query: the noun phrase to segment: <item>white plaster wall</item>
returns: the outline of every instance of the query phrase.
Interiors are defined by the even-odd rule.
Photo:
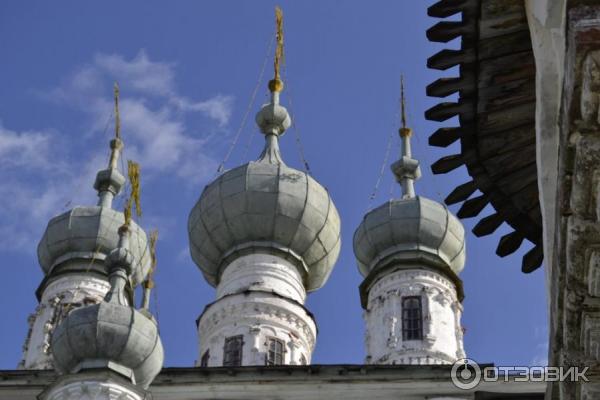
[[[227,266],[223,272],[217,290],[217,298],[220,298],[228,294],[237,293],[244,290],[253,289],[272,291],[301,303],[304,303],[306,296],[306,291],[302,282],[302,278],[298,270],[294,265],[287,261],[275,256],[260,254],[251,254],[236,259]]]
[[[536,66],[536,141],[538,182],[540,202],[543,220],[544,252],[548,297],[550,301],[551,271],[552,260],[554,256],[554,249],[556,202],[556,196],[558,180],[558,164],[560,129],[559,117],[562,99],[563,82],[565,67],[565,59],[566,39],[565,35],[566,13],[566,0],[525,0],[526,11],[531,37]]]
[[[91,274],[78,273],[64,275],[50,282],[44,290],[41,300],[34,313],[29,316],[28,321],[30,326],[28,334],[23,347],[23,358],[18,367],[24,369],[53,369],[51,350],[50,346],[52,333],[56,327],[68,313],[71,310],[80,306],[100,302],[104,298],[110,287],[107,281]]]
[[[69,383],[65,385],[60,385],[50,390],[41,397],[41,400],[141,400],[145,398],[141,395],[115,382],[105,381],[83,380]]]
[[[367,363],[374,364],[443,364],[450,363],[465,356],[463,345],[463,333],[461,324],[462,306],[458,300],[455,284],[441,274],[423,267],[414,266],[419,269],[405,269],[385,274],[372,285],[369,291],[367,310],[363,314],[366,325],[366,335]],[[423,340],[402,341],[402,298],[406,296],[421,296],[423,323]]]
[[[238,335],[244,335],[244,344],[242,354],[242,365],[265,365],[265,355],[267,351],[267,341],[270,336],[281,340],[285,343],[284,364],[299,364],[302,354],[309,363],[316,340],[316,324],[301,305],[268,293],[260,292],[245,293],[225,297],[212,304],[202,316],[199,322],[199,332],[200,350],[197,361],[198,366],[203,355],[208,348],[210,356],[208,366],[222,366],[225,338]]]
[[[308,364],[315,346],[317,329],[314,321],[303,306],[306,294],[301,275],[296,267],[287,261],[275,256],[264,254],[252,254],[235,259],[223,272],[217,290],[217,301],[209,306],[199,320],[199,353],[196,365],[200,365],[203,354],[209,349],[209,366],[222,366],[225,338],[238,335],[243,335],[242,365],[264,365],[269,336],[285,342],[284,364],[298,365],[303,355]]]

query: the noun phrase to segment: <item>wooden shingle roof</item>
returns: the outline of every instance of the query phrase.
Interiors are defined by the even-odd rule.
[[[445,200],[448,205],[463,202],[457,214],[460,218],[476,217],[490,203],[496,212],[482,217],[472,231],[477,237],[492,234],[504,221],[513,228],[512,232],[500,238],[496,253],[503,257],[516,251],[526,239],[535,245],[523,258],[522,272],[530,272],[538,268],[543,261],[542,238],[542,223],[537,182],[535,130],[535,66],[523,0],[441,0],[427,9],[430,16],[443,19],[462,12],[461,21],[440,21],[427,31],[429,41],[445,43],[461,37],[460,50],[442,50],[428,59],[428,68],[443,70],[459,66],[459,77],[441,78],[427,86],[428,96],[444,97],[458,92],[458,102],[441,102],[425,112],[426,119],[442,122],[457,116],[459,121],[458,126],[441,127],[430,136],[429,143],[433,146],[446,147],[457,141],[461,144],[461,153],[443,157],[432,165],[433,174],[443,174],[465,165],[472,180],[456,187]],[[473,196],[478,189],[482,194]]]

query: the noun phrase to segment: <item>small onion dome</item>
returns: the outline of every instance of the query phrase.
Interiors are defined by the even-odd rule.
[[[354,234],[353,242],[354,252],[358,262],[361,274],[366,277],[372,272],[388,265],[392,262],[397,264],[417,260],[441,267],[448,268],[457,276],[462,270],[465,262],[465,238],[463,225],[444,205],[421,196],[390,200],[379,207],[367,213]]]
[[[277,140],[290,125],[291,121],[286,109],[278,104],[278,93],[274,91],[272,102],[263,106],[256,119],[261,130],[266,136],[266,146],[259,160],[227,171],[206,187],[197,203],[192,210],[188,222],[191,255],[195,263],[199,266],[208,282],[213,286],[217,286],[223,268],[240,255],[259,252],[279,255],[296,264],[304,276],[306,291],[313,291],[323,286],[331,272],[340,250],[340,217],[328,191],[306,173],[289,167],[282,161]]]
[[[73,310],[54,331],[51,345],[56,369],[62,373],[76,373],[82,369],[107,367],[135,379],[135,384],[147,388],[162,368],[164,356],[162,345],[155,322],[140,312],[130,307],[114,303],[102,302],[98,304],[83,307]]]
[[[93,268],[100,269],[102,273],[108,273],[103,261],[111,250],[117,247],[119,240],[117,228],[124,223],[124,214],[108,207],[92,206],[76,207],[69,211],[50,220],[38,247],[38,260],[45,274],[49,275],[57,268],[63,268],[68,269],[71,265],[67,262],[74,259],[84,259],[89,260],[92,267],[92,260],[101,261],[93,264]],[[132,221],[130,228],[130,244],[129,249],[134,257],[133,268],[131,275],[132,282],[135,286],[142,282],[150,269],[150,255],[147,249],[147,237],[143,230]]]

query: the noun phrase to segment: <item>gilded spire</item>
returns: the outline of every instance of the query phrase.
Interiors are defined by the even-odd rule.
[[[283,82],[280,77],[280,68],[284,57],[283,46],[283,14],[280,8],[276,7],[275,11],[276,17],[276,38],[277,44],[274,57],[274,78],[269,83],[269,89],[271,92],[271,102],[263,106],[256,116],[256,121],[262,132],[266,137],[266,145],[258,161],[276,164],[282,164],[278,143],[278,137],[282,135],[291,125],[291,119],[287,109],[279,104],[280,98],[280,93],[283,89]]]
[[[411,198],[415,197],[414,181],[420,178],[421,174],[418,160],[412,159],[411,144],[410,139],[412,135],[412,130],[406,126],[406,103],[404,89],[404,80],[402,75],[401,78],[401,96],[400,100],[401,114],[401,127],[399,131],[402,143],[402,152],[400,160],[394,163],[391,168],[396,177],[397,181],[402,185],[403,198]]]
[[[131,187],[131,191],[124,208],[125,222],[123,226],[129,226],[131,221],[133,207],[135,206],[136,215],[140,217],[142,213],[141,211],[140,194],[140,168],[139,164],[133,161],[128,160],[128,175]]]
[[[117,165],[119,154],[123,146],[121,139],[120,130],[120,123],[119,100],[119,96],[120,92],[118,83],[116,81],[113,86],[114,100],[114,105],[115,127],[115,138],[110,142],[111,154],[109,165],[109,169],[117,169]]]
[[[274,58],[274,77],[269,83],[269,90],[272,92],[282,92],[284,85],[281,79],[280,70],[284,55],[284,44],[283,21],[283,13],[280,7],[277,6],[275,9],[276,23],[276,46]]]
[[[401,122],[400,135],[403,136],[410,136],[412,132],[411,132],[410,128],[406,128],[406,106],[405,102],[404,83],[403,75],[401,75],[401,97],[400,101],[401,109]]]

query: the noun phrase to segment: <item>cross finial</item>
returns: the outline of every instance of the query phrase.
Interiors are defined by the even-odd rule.
[[[406,108],[404,88],[404,79],[402,74],[401,76],[400,82],[401,90],[401,97],[400,101],[401,109],[401,127],[399,131],[401,137],[411,136],[412,132],[412,130],[411,129],[406,127]]]
[[[97,175],[94,187],[98,191],[99,197],[98,205],[104,207],[111,207],[114,196],[118,194],[125,181],[125,179],[118,170],[117,166],[120,153],[123,147],[123,143],[120,138],[120,125],[119,102],[119,87],[116,81],[113,86],[114,96],[115,135],[115,136],[110,142],[111,153],[107,169],[99,171]]]
[[[412,130],[406,126],[406,106],[404,88],[404,82],[403,75],[401,75],[400,85],[401,93],[400,103],[401,109],[401,128],[398,130],[402,141],[402,152],[400,160],[396,162],[392,165],[392,170],[396,176],[397,181],[401,184],[404,198],[410,198],[415,197],[414,182],[415,180],[419,179],[421,174],[418,161],[412,158],[411,145],[410,138],[412,134]]]
[[[274,78],[269,83],[269,88],[271,92],[281,92],[283,89],[283,82],[280,75],[280,70],[284,55],[284,45],[283,22],[283,13],[280,7],[278,5],[275,9],[276,23],[276,46],[274,60]]]

